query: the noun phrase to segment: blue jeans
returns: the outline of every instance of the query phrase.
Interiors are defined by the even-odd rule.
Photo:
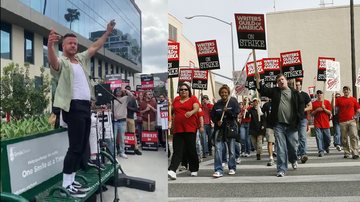
[[[297,155],[300,156],[306,155],[307,151],[307,141],[306,139],[307,135],[306,131],[307,127],[307,119],[305,118],[301,120],[300,121],[298,125],[298,137],[299,143]]]
[[[223,166],[222,168],[223,159],[224,147],[226,152],[226,146],[224,145],[227,145],[229,154],[229,159],[228,164],[229,170],[231,169],[236,170],[235,153],[235,139],[227,139],[224,141],[217,141],[217,138],[216,136],[215,138],[215,159],[214,168],[215,172],[221,172],[219,173],[223,174]],[[218,134],[218,130],[215,134],[215,136]]]
[[[204,156],[207,152],[208,154],[208,147],[206,131],[205,130],[202,134],[199,130],[200,138],[200,140],[202,148],[202,153]]]
[[[201,138],[200,140],[201,136],[200,138],[201,135],[199,131],[199,129],[196,134],[196,148],[197,154],[200,158],[203,151],[203,149],[201,143]]]
[[[114,124],[114,131],[116,139],[115,141],[117,142],[117,138],[120,138],[119,144],[120,148],[120,154],[125,154],[125,144],[124,139],[125,141],[125,133],[127,124],[125,119],[124,121],[115,121]]]
[[[340,146],[342,145],[341,138],[341,132],[339,123],[335,121],[333,121],[334,135],[334,146],[340,145]]]
[[[251,146],[251,140],[249,132],[249,125],[251,124],[247,123],[243,123],[242,125],[241,123],[240,130],[240,138],[243,143],[244,141],[244,151],[246,154],[250,154]]]
[[[325,150],[329,148],[331,142],[330,129],[328,128],[315,128],[316,140],[319,153],[324,151]]]
[[[240,143],[236,142],[235,143],[235,159],[239,158],[240,156],[241,147],[239,146],[241,146]]]
[[[212,128],[210,124],[204,124],[204,127],[205,133],[207,137],[208,153],[211,153],[212,151]]]
[[[277,161],[277,172],[281,171],[286,172],[288,168],[288,159],[290,163],[295,163],[297,160],[298,137],[298,132],[296,129],[292,129],[286,124],[279,123],[275,125],[274,130],[275,139],[276,143]]]

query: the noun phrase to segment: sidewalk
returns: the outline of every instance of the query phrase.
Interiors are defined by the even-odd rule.
[[[156,181],[155,190],[154,192],[143,191],[141,190],[124,187],[118,187],[118,195],[119,201],[124,202],[163,202],[168,201],[167,171],[167,152],[165,152],[163,148],[159,148],[159,151],[146,151],[142,150],[143,155],[139,156],[135,155],[128,155],[128,159],[125,159],[118,157],[118,160],[123,170],[128,176],[144,178]],[[112,202],[114,198],[114,187],[107,185],[108,190],[105,192],[103,192],[103,202]],[[100,197],[98,193],[97,197],[97,201],[100,201]]]

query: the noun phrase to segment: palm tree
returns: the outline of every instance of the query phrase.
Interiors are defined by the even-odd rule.
[[[80,13],[77,9],[73,9],[69,8],[67,9],[68,13],[64,15],[65,20],[68,22],[70,22],[70,29],[71,31],[71,26],[73,21],[78,20],[79,20]]]

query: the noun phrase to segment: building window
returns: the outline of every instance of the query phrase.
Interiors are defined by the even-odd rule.
[[[116,74],[120,73],[119,72],[119,66],[116,66]]]
[[[109,63],[105,62],[105,75],[108,75],[108,64]]]
[[[32,32],[24,31],[24,61],[31,64],[34,64],[34,34]]]
[[[98,60],[98,77],[101,78],[102,78],[102,61],[100,60]]]
[[[170,24],[169,25],[169,31],[168,29],[169,33],[169,40],[176,41],[177,41],[177,28],[173,26]]]
[[[49,67],[48,56],[48,50],[47,43],[48,39],[47,38],[43,38],[43,66],[45,67]]]
[[[95,76],[95,66],[94,57],[91,57],[90,64],[90,73],[92,78],[96,77]]]
[[[1,22],[1,58],[6,59],[12,59],[12,52],[11,47],[12,43],[11,36],[12,36],[11,31],[11,25],[7,23],[3,22]]]

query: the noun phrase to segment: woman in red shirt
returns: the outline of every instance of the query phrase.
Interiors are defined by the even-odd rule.
[[[175,181],[176,177],[176,171],[182,159],[183,153],[183,149],[187,151],[189,163],[189,169],[191,173],[191,176],[197,176],[197,172],[199,168],[199,160],[197,156],[196,147],[196,132],[198,128],[198,118],[196,115],[199,109],[199,102],[197,98],[191,94],[190,84],[183,83],[179,89],[179,95],[174,99],[172,107],[173,118],[173,122],[171,125],[173,128],[173,154],[170,165],[168,169],[168,176]]]

